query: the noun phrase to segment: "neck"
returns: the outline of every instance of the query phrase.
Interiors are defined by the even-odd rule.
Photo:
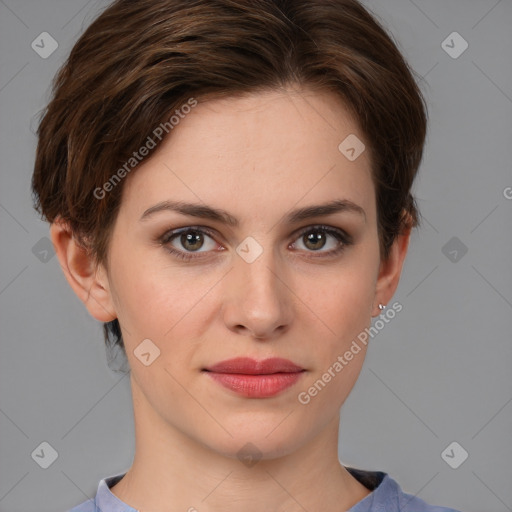
[[[241,462],[238,458],[223,455],[193,439],[168,423],[149,406],[136,387],[132,386],[134,397],[134,407],[136,446],[133,464],[122,480],[111,489],[118,498],[141,512],[155,512],[163,510],[174,510],[208,512],[260,511],[262,507],[278,512],[284,511],[347,510],[371,492],[361,484],[339,463],[337,455],[339,416],[327,423],[323,430],[307,443],[288,454],[275,458]]]

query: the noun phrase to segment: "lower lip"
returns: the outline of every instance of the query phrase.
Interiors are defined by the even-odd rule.
[[[295,384],[300,378],[303,372],[280,373],[259,375],[237,374],[233,374],[212,372],[207,372],[210,377],[225,387],[245,397],[252,398],[265,398],[274,396]]]

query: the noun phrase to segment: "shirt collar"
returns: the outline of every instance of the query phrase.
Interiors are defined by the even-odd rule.
[[[362,500],[352,507],[346,512],[372,512],[375,510],[385,510],[386,503],[398,495],[399,488],[397,483],[386,473],[379,471],[367,471],[345,466],[347,470],[355,478],[372,492]],[[116,484],[125,476],[126,472],[107,477],[101,480],[98,486],[96,498],[96,506],[100,512],[106,511],[111,512],[139,512],[125,503],[112,493],[110,489]]]

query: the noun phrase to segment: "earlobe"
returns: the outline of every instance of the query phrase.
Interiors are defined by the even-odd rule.
[[[50,225],[50,234],[60,265],[69,284],[76,294],[85,305],[91,315],[96,319],[102,322],[109,322],[117,317],[113,303],[106,273],[102,266],[98,269],[91,254],[81,245],[76,240],[67,224],[58,218]]]
[[[398,286],[402,270],[409,244],[411,232],[411,227],[408,227],[403,233],[397,236],[390,249],[389,256],[386,260],[381,262],[376,286],[375,299],[372,316],[378,316],[381,312],[378,306],[380,304],[387,305],[392,298]]]

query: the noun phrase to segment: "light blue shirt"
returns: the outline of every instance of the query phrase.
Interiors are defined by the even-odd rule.
[[[378,471],[365,471],[345,466],[348,471],[362,484],[372,492],[346,512],[460,512],[455,509],[429,505],[424,500],[403,492],[397,482],[386,473]],[[125,474],[125,473],[104,478],[100,481],[95,499],[86,501],[70,510],[69,512],[138,512],[137,510],[127,505],[113,494],[110,490]]]

